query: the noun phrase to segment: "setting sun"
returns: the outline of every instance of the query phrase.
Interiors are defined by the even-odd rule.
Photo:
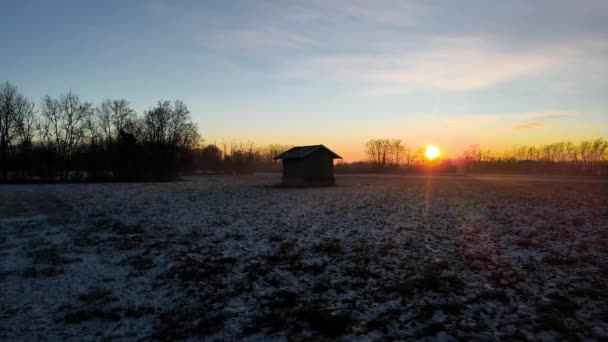
[[[432,160],[436,158],[440,155],[440,151],[439,150],[436,146],[430,145],[426,147],[425,155],[427,159]]]

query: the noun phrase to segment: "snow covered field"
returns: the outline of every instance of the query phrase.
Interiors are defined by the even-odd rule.
[[[527,178],[338,176],[336,188],[282,189],[269,186],[279,181],[277,175],[198,177],[175,183],[31,185],[0,186],[0,340],[81,339],[264,339],[307,338],[388,339],[559,340],[608,339],[608,184],[602,181],[552,180]]]

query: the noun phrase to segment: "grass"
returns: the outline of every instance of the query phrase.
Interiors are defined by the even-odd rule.
[[[326,267],[326,264],[322,263],[313,263],[309,264],[303,264],[302,267],[302,271],[306,273],[311,274],[317,275],[321,274],[325,271]]]
[[[548,303],[542,303],[537,306],[537,310],[540,312],[553,312],[563,314],[574,314],[579,308],[580,310],[580,305],[567,297],[558,295],[553,295]]]
[[[526,236],[524,236],[519,238],[514,241],[514,244],[520,247],[531,249],[542,247],[542,243],[540,243],[536,237]]]
[[[437,261],[428,264],[417,276],[399,282],[394,286],[394,290],[403,294],[409,295],[413,293],[417,290],[422,291],[435,291],[437,292],[450,289],[461,290],[463,285],[461,280],[453,276],[442,278],[442,272],[449,267],[448,263],[444,261]]]
[[[608,308],[601,310],[598,314],[597,312],[596,318],[602,320],[606,322],[608,322]]]
[[[327,337],[335,338],[347,332],[347,330],[354,322],[352,314],[348,312],[333,313],[318,305],[310,305],[303,308],[299,311],[299,318],[310,326],[314,330]]]
[[[110,230],[115,233],[121,235],[128,235],[141,234],[145,233],[145,230],[142,225],[136,224],[126,224],[118,222],[115,222],[110,225]]]
[[[64,319],[65,323],[70,324],[77,324],[81,323],[85,321],[94,320],[113,321],[117,321],[121,319],[121,309],[119,308],[99,309],[101,308],[81,308],[83,309],[72,310],[68,310],[68,312],[64,314]]]
[[[345,254],[341,243],[339,239],[329,239],[331,240],[316,244],[313,248],[315,251],[332,257],[336,257]]]
[[[488,278],[493,287],[499,288],[509,288],[514,286],[523,280],[521,276],[516,270],[511,269],[501,269],[499,270],[491,271]]]
[[[131,256],[127,258],[120,263],[123,265],[127,265],[139,272],[144,272],[149,270],[155,267],[155,262],[153,258],[141,256],[140,254],[136,256]]]
[[[124,312],[124,316],[126,317],[135,318],[139,318],[143,316],[155,314],[157,310],[153,307],[149,306],[138,306],[136,307],[131,307],[127,308]]]
[[[269,236],[268,241],[274,243],[280,242],[286,239],[285,238],[285,237],[280,235],[274,234],[273,234]]]
[[[128,236],[112,236],[98,242],[97,244],[97,248],[107,248],[107,249],[120,251],[122,252],[131,251],[135,249],[141,248],[145,240],[141,235],[132,235]]]
[[[194,337],[201,337],[213,334],[223,329],[226,320],[230,317],[229,313],[221,311],[210,311],[205,308],[190,306],[164,312],[158,316],[159,322],[152,337],[156,340],[168,341],[190,339]]]
[[[56,266],[48,267],[38,267],[33,266],[26,268],[22,271],[21,275],[25,278],[35,279],[35,278],[60,276],[64,274],[64,269],[61,267],[54,267]]]
[[[592,336],[591,329],[608,319],[606,309],[605,248],[604,234],[588,229],[570,255],[547,227],[560,226],[562,218],[539,220],[536,204],[520,203],[479,195],[465,187],[451,194],[437,188],[432,199],[432,229],[422,229],[423,203],[403,194],[415,195],[408,185],[402,194],[387,197],[381,192],[369,191],[369,200],[362,202],[327,193],[327,203],[313,203],[311,211],[290,215],[285,226],[262,206],[245,203],[244,219],[252,225],[245,231],[236,225],[222,228],[208,227],[204,216],[199,226],[190,230],[159,215],[149,217],[150,222],[162,222],[164,228],[156,230],[152,223],[129,225],[107,220],[88,232],[79,226],[42,226],[37,239],[18,236],[18,227],[3,226],[9,236],[4,245],[17,243],[7,259],[30,267],[9,271],[28,278],[67,276],[63,278],[33,280],[13,277],[10,273],[0,273],[0,286],[20,280],[29,293],[47,291],[53,293],[75,274],[92,274],[97,269],[109,270],[106,274],[78,280],[84,286],[97,286],[74,296],[74,307],[60,312],[58,322],[49,324],[48,329],[95,334],[118,326],[117,335],[125,331],[122,319],[134,327],[147,326],[134,334],[134,339],[186,340],[225,339],[271,339],[286,336],[295,340],[332,340],[352,333],[355,338],[401,339],[432,338],[442,331],[458,339],[483,340],[534,336],[541,331],[557,331],[565,341]],[[501,217],[519,208],[532,207],[528,214],[514,215],[507,224],[473,214],[493,198]],[[325,216],[322,224],[308,225],[312,213],[345,200],[353,201],[342,210],[352,210],[351,215],[342,215],[341,209]],[[117,307],[119,291],[126,286],[139,303],[158,302],[158,306],[137,306],[125,300],[124,307]],[[24,322],[33,315],[24,309],[11,318],[23,332],[29,327]],[[228,211],[235,208],[231,202],[202,202],[192,208],[226,206]],[[77,252],[87,259],[87,264],[65,266]],[[562,296],[543,297],[547,283]],[[459,230],[459,224],[476,227],[477,234]],[[387,229],[403,218],[404,230]],[[44,230],[61,231],[62,236],[46,236]],[[64,236],[73,240],[73,245],[59,245]],[[229,307],[239,306],[238,313],[224,312]],[[107,210],[100,201],[92,210]],[[444,320],[438,315],[432,320],[438,310],[448,317]],[[134,222],[149,222],[144,218],[133,217]],[[156,274],[166,262],[166,273]],[[136,280],[125,275],[130,272],[139,276]],[[382,210],[367,210],[372,203]],[[502,204],[513,207],[502,212]],[[432,262],[436,257],[449,262]],[[527,236],[528,230],[541,233]],[[152,328],[155,335],[144,336]],[[476,226],[477,219],[486,223]],[[537,252],[537,241],[543,244]],[[590,219],[594,213],[584,212]],[[518,336],[513,330],[525,332]],[[55,305],[63,299],[53,299]]]
[[[568,294],[575,297],[586,297],[594,299],[604,298],[608,298],[608,294],[606,291],[606,289],[602,289],[593,287],[582,287],[571,290]]]
[[[243,328],[242,332],[243,336],[248,336],[263,331],[265,335],[281,331],[285,331],[290,335],[296,334],[304,328],[308,328],[313,330],[324,337],[335,338],[346,333],[351,326],[355,323],[352,313],[348,311],[332,312],[319,303],[312,303],[303,297],[303,293],[299,293],[287,290],[278,290],[263,297],[262,312],[256,316]]]
[[[510,299],[507,293],[502,289],[485,289],[481,294],[481,298],[487,301],[497,301],[507,304],[510,300]]]
[[[273,269],[272,265],[262,261],[254,260],[245,265],[243,269],[243,273],[245,273],[248,281],[251,282],[264,277]]]
[[[77,235],[73,238],[73,242],[74,246],[79,247],[89,247],[94,246],[97,244],[97,240],[91,237],[91,234],[88,232],[84,232],[82,233]]]
[[[226,234],[226,238],[238,241],[243,241],[247,240],[247,236],[244,234],[236,232],[234,232]]]
[[[573,256],[562,255],[557,253],[552,253],[543,257],[542,261],[550,265],[557,266],[564,266],[573,265],[577,263],[578,262],[578,258]]]
[[[540,330],[550,331],[551,330],[556,331],[564,335],[568,336],[572,331],[572,327],[568,326],[567,321],[563,316],[558,313],[543,313],[538,317],[537,321],[536,328]]]
[[[287,320],[287,318],[283,312],[277,311],[272,311],[270,312],[256,315],[248,324],[243,327],[242,332],[242,337],[248,336],[265,330],[270,334],[280,331],[286,330],[289,326],[290,323]]]
[[[175,274],[181,280],[187,282],[204,282],[215,276],[221,275],[229,272],[232,267],[236,262],[236,259],[232,258],[223,258],[204,260],[199,260],[189,257],[183,257],[169,272],[169,274]]]
[[[376,276],[375,275],[367,265],[353,264],[350,265],[345,267],[344,268],[344,274],[352,278],[357,278],[361,279],[366,280],[374,276]]]
[[[31,258],[35,264],[40,264],[61,265],[69,263],[70,259],[64,258],[60,250],[57,246],[53,245],[52,246],[40,248],[28,251],[27,256]]]
[[[79,300],[86,304],[107,304],[117,300],[113,295],[112,291],[104,288],[93,288],[79,295]]]
[[[316,280],[313,285],[312,292],[319,295],[324,293],[330,290],[332,286],[331,283],[330,279],[327,277],[320,277],[322,278]]]
[[[3,270],[5,271],[0,271],[0,281],[4,281],[7,277],[14,274],[15,272],[11,270]]]
[[[265,301],[264,306],[269,308],[273,310],[291,308],[295,307],[301,300],[301,294],[292,291],[286,290],[279,290],[263,297]]]
[[[380,330],[385,333],[389,332],[390,327],[390,323],[392,322],[394,318],[391,314],[387,314],[380,317],[367,321],[365,325],[368,330],[372,332],[376,330]]]
[[[302,267],[301,266],[301,252],[296,249],[296,244],[291,241],[283,241],[279,246],[275,253],[265,255],[264,258],[266,262],[272,265],[286,264],[290,264]]]

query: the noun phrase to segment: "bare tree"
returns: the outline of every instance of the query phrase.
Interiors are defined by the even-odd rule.
[[[169,145],[177,147],[182,146],[191,146],[197,142],[199,138],[197,128],[190,118],[190,113],[185,104],[181,101],[175,101],[173,105],[168,101],[159,101],[155,107],[145,112],[143,120],[143,134],[146,140],[150,143],[158,145]]]
[[[130,108],[130,102],[124,99],[104,99],[96,109],[96,116],[97,122],[102,131],[103,139],[107,142],[115,141],[120,133],[130,131],[136,119],[136,115],[134,110]]]
[[[197,145],[201,140],[198,130],[197,126],[192,122],[186,122],[181,128],[179,133],[176,137],[177,139],[177,146],[181,149],[191,149],[197,146]]]
[[[221,168],[222,156],[222,152],[215,144],[211,144],[204,147],[201,151],[201,166],[205,171],[209,172],[218,173]]]
[[[49,138],[53,141],[53,145],[61,163],[61,180],[67,180],[68,176],[70,159],[75,150],[83,141],[86,135],[88,124],[93,112],[91,102],[81,102],[78,96],[70,91],[58,99],[54,99],[48,96],[43,97],[41,109],[45,122],[50,128]]]
[[[112,100],[105,100],[109,101],[109,105],[111,112],[111,122],[114,127],[115,132],[116,136],[121,132],[130,131],[132,125],[136,118],[136,114],[134,110],[130,108],[130,102],[124,99],[116,99]]]
[[[41,117],[37,124],[37,130],[39,134],[39,141],[42,145],[48,149],[54,149],[54,133],[58,133],[58,125],[53,124],[58,121],[59,111],[57,101],[53,99],[49,96],[44,96],[41,102]]]
[[[169,101],[159,101],[155,107],[144,113],[143,123],[144,129],[144,138],[148,143],[155,144],[164,144],[168,142],[167,133],[167,129],[171,116],[171,106]]]
[[[398,166],[401,162],[406,153],[407,148],[403,143],[401,139],[391,139],[389,144],[390,158],[390,162],[395,165]]]
[[[12,142],[15,132],[16,120],[16,116],[14,108],[14,104],[18,95],[17,88],[12,85],[7,81],[0,89],[0,162],[2,165],[2,177],[4,181],[7,181],[8,165],[8,150]]]
[[[25,178],[31,166],[31,153],[37,122],[35,110],[35,103],[24,98],[18,102],[17,117],[17,126],[16,124],[17,135],[19,142],[19,157],[21,173],[21,177]]]
[[[221,147],[222,155],[222,159],[225,161],[228,155],[227,146],[228,148],[228,143],[223,137],[222,140],[220,144],[222,148]]]
[[[260,153],[261,158],[264,163],[271,165],[276,165],[281,162],[277,160],[272,159],[281,153],[286,151],[292,148],[292,145],[271,144],[261,148]]]
[[[104,100],[95,110],[95,115],[97,124],[101,131],[101,138],[107,143],[113,142],[113,130],[112,119],[111,100]]]
[[[229,166],[232,172],[239,174],[244,174],[253,172],[254,161],[255,157],[254,152],[254,142],[239,142],[233,139],[230,143],[230,155],[228,159]]]
[[[423,146],[419,146],[415,151],[412,157],[413,163],[416,164],[421,163],[426,159],[425,155],[426,149],[427,148]]]
[[[408,146],[404,146],[404,148],[402,152],[402,158],[406,167],[410,167],[414,162],[414,155],[412,151]]]
[[[31,146],[36,130],[37,122],[35,109],[35,103],[32,101],[26,100],[22,101],[19,107],[17,119],[17,134],[21,145],[27,146]]]
[[[181,144],[185,139],[185,141],[189,140],[184,138],[194,131],[191,129],[196,127],[195,124],[190,121],[190,113],[188,109],[184,103],[180,100],[176,100],[170,112],[170,118],[167,135],[170,143],[177,146]]]
[[[2,165],[2,180],[8,181],[8,158],[9,152],[18,137],[25,137],[27,142],[31,142],[31,138],[33,134],[32,128],[34,123],[34,104],[19,92],[17,88],[8,82],[0,86],[0,162]]]
[[[377,167],[384,168],[387,163],[387,158],[389,157],[391,142],[389,139],[371,139],[365,143],[366,153],[371,162],[377,166]]]

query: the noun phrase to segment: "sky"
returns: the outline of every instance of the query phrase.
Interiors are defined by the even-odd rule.
[[[209,143],[232,139],[254,141],[258,146],[273,143],[296,145],[323,143],[349,161],[363,159],[364,142],[371,138],[398,138],[414,149],[429,144],[437,145],[446,155],[456,156],[472,143],[499,150],[518,144],[537,144],[608,136],[608,0],[490,1],[484,0],[438,1],[346,1],[324,0],[292,1],[113,1],[15,1],[1,0],[0,33],[0,80],[13,82],[22,93],[37,101],[44,95],[58,96],[70,90],[95,103],[105,98],[127,98],[140,115],[161,99],[181,99],[187,104],[203,138]]]

